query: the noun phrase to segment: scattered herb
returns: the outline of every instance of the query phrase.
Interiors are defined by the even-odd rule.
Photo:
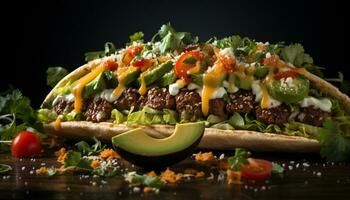
[[[235,155],[228,158],[228,163],[230,167],[233,171],[239,171],[242,164],[245,164],[249,162],[247,160],[251,154],[250,152],[245,150],[245,149],[240,148],[236,148],[235,151]]]
[[[138,41],[142,41],[143,36],[144,36],[143,32],[135,32],[135,33],[129,36],[130,40],[130,42]]]
[[[318,130],[316,137],[317,139],[320,143],[322,145],[320,153],[322,157],[326,157],[328,159],[326,160],[335,161],[346,161],[350,159],[350,138],[345,136],[346,135],[350,136],[349,129],[346,129],[345,132],[340,128],[342,124],[332,120],[331,118],[327,118],[323,123],[323,127]]]
[[[160,178],[156,176],[140,175],[133,171],[134,172],[129,172],[126,177],[126,180],[132,184],[138,185],[139,184],[146,186],[153,187],[151,188],[156,188],[158,189],[164,186],[164,182],[162,182]]]
[[[110,42],[107,42],[106,44],[105,42],[104,49],[105,47],[104,51],[97,51],[89,52],[85,53],[85,61],[89,61],[100,58],[111,55],[112,54],[116,52],[116,49],[114,44]]]
[[[344,79],[344,76],[342,72],[338,72],[338,78],[325,78],[326,81],[339,83],[340,85],[339,89],[343,92],[347,94],[350,94],[350,83],[349,81]]]
[[[102,145],[101,141],[99,140],[95,137],[92,138],[94,141],[96,143],[91,146],[86,142],[85,141],[81,141],[75,144],[79,151],[82,155],[96,155],[100,153],[106,146],[107,145]]]
[[[39,133],[42,129],[42,123],[38,120],[37,116],[37,112],[32,108],[30,104],[30,100],[26,97],[24,97],[20,91],[17,89],[7,93],[6,95],[0,96],[0,141],[7,141],[12,140],[16,134],[20,131],[26,130],[31,127],[34,132]],[[8,143],[0,142],[0,151],[8,151],[9,147]]]
[[[47,76],[47,85],[51,87],[53,87],[64,77],[68,74],[68,70],[62,67],[49,67],[46,72]]]
[[[275,173],[280,174],[284,172],[284,168],[280,165],[278,163],[272,162],[272,172]]]
[[[0,164],[0,174],[2,174],[12,170],[12,167],[10,165],[4,164]]]

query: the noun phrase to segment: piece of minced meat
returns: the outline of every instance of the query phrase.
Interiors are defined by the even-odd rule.
[[[109,119],[113,108],[113,104],[104,99],[100,98],[96,98],[88,104],[87,107],[86,111],[84,112],[84,116],[86,120],[86,121],[99,122],[105,121]]]
[[[239,92],[233,93],[229,93],[229,101],[226,106],[226,109],[228,113],[232,114],[236,112],[243,113],[250,113],[254,108],[254,96],[252,92],[250,91],[242,90],[237,91]]]
[[[301,107],[301,112],[297,115],[296,120],[303,123],[309,124],[315,126],[321,126],[326,118],[331,116],[331,113],[329,112],[323,111],[319,109],[317,109],[311,106],[308,107],[302,108]]]
[[[287,122],[290,114],[290,110],[289,109],[286,105],[282,104],[282,105],[272,108],[266,109],[262,109],[259,104],[254,108],[256,109],[255,112],[257,120],[266,124],[275,124],[281,127],[283,126],[283,124]]]
[[[175,107],[175,100],[174,96],[170,95],[170,94],[167,89],[168,88],[151,87],[147,92],[146,96],[144,96],[141,98],[140,99],[140,106],[142,107],[147,106],[157,110],[162,110],[165,108],[170,109],[174,109]]]
[[[139,92],[135,89],[131,88],[127,88],[129,89],[124,90],[118,99],[114,102],[113,103],[118,110],[129,110],[133,105],[135,108],[139,108],[138,103],[140,96]]]

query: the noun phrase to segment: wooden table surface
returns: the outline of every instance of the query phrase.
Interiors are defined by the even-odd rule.
[[[224,181],[218,180],[218,174],[207,167],[199,165],[191,157],[186,160],[171,167],[171,169],[177,172],[181,172],[186,168],[192,168],[204,170],[208,174],[212,171],[215,175],[214,180],[198,179],[192,179],[183,181],[175,185],[170,185],[162,188],[159,194],[145,194],[141,192],[134,192],[121,175],[109,178],[103,178],[90,176],[74,175],[69,174],[56,176],[50,178],[36,175],[34,171],[42,166],[57,166],[56,158],[50,153],[38,159],[17,159],[10,156],[10,154],[0,154],[0,163],[12,165],[13,170],[6,174],[1,174],[0,187],[0,199],[98,199],[102,200],[113,199],[138,199],[142,197],[146,199],[216,199],[329,199],[350,199],[350,163],[338,163],[326,162],[317,155],[291,154],[253,153],[253,157],[266,159],[283,165],[285,169],[283,176],[276,175],[272,175],[268,181],[258,182],[251,182],[245,181],[240,185],[229,185]],[[133,167],[127,163],[125,167],[129,169]],[[218,157],[222,152],[214,152]],[[142,169],[134,168],[138,171],[142,171]],[[224,152],[226,155],[230,152]]]

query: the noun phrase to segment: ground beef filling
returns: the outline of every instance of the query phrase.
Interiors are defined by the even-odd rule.
[[[139,102],[140,96],[140,95],[137,90],[132,88],[128,88],[128,89],[123,91],[119,98],[114,102],[114,106],[119,110],[131,110],[129,109],[133,106],[136,108],[134,109],[138,109],[139,105],[138,100]]]
[[[320,110],[310,106],[311,107],[306,107],[301,109],[301,111],[296,118],[297,121],[315,126],[321,126],[326,118],[331,116],[331,113]]]
[[[176,109],[179,114],[183,116],[184,115],[188,115],[198,117],[203,117],[201,105],[202,107],[201,99],[200,95],[195,91],[187,90],[181,90],[178,95],[177,94],[175,99],[176,101]]]
[[[111,115],[111,112],[113,108],[113,104],[101,98],[95,98],[94,100],[89,103],[86,110],[84,114],[86,121],[99,122],[105,121],[109,119]]]
[[[142,96],[140,99],[140,106],[143,107],[147,105],[147,106],[157,110],[162,110],[165,108],[170,109],[174,109],[175,107],[175,97],[171,95],[170,94],[166,88],[153,87],[148,90],[146,96]]]
[[[83,115],[86,120],[96,122],[106,121],[110,118],[111,110],[115,108],[119,110],[129,110],[133,105],[137,111],[137,109],[141,109],[145,106],[158,110],[162,110],[166,108],[175,110],[183,117],[190,120],[194,119],[203,118],[201,96],[194,90],[183,89],[175,96],[171,96],[167,88],[153,87],[147,91],[146,95],[141,96],[136,89],[129,88],[122,93],[118,100],[112,103],[100,98],[96,98],[87,105]],[[222,117],[229,116],[236,112],[243,114],[247,113],[251,113],[255,114],[257,120],[268,125],[273,123],[283,128],[283,124],[288,122],[288,119],[291,113],[289,107],[284,104],[275,108],[263,109],[254,102],[254,96],[251,91],[240,90],[239,92],[227,94],[229,98],[226,103],[223,98],[211,99],[209,102],[209,114],[213,114]],[[295,120],[304,123],[316,126],[321,126],[325,119],[331,116],[331,113],[310,107],[305,108],[301,108],[301,112],[297,115]],[[62,114],[70,112],[73,108],[73,102],[67,102],[61,99],[52,109],[58,114]]]
[[[239,92],[233,93],[229,93],[229,101],[226,106],[226,109],[229,114],[233,114],[234,112],[243,113],[249,113],[253,111],[254,107],[254,96],[251,91],[241,90],[237,91]]]
[[[286,105],[282,104],[281,106],[273,107],[275,108],[263,109],[260,106],[260,105],[255,106],[255,112],[257,120],[266,124],[275,124],[281,127],[282,127],[284,123],[288,122],[288,117],[289,117],[291,113],[289,109]]]
[[[53,110],[57,113],[55,114],[59,115],[68,113],[73,110],[74,106],[73,103],[75,102],[70,102],[63,100],[65,99],[61,99],[53,106]]]

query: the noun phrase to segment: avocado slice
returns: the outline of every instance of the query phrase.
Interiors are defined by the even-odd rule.
[[[158,80],[159,85],[165,87],[163,86],[167,86],[175,82],[177,78],[175,74],[174,70],[171,70],[171,71],[167,73]]]
[[[146,85],[149,85],[153,83],[159,79],[165,74],[171,70],[173,69],[173,64],[171,61],[167,61],[167,62],[161,64],[156,67],[145,73],[144,78]],[[138,80],[139,83],[141,83],[140,77]]]
[[[132,163],[139,166],[156,168],[157,167],[167,166],[173,164],[182,160],[189,156],[199,143],[203,135],[205,128],[204,122],[197,122],[193,123],[177,124],[174,133],[169,137],[161,139],[154,138],[145,133],[145,129],[139,128],[123,133],[112,138],[112,144],[120,155],[127,160]]]
[[[136,70],[134,70],[130,72],[127,74],[125,84],[128,85],[132,83],[133,81],[138,80],[136,79],[140,76],[140,72],[141,73],[139,68]]]

